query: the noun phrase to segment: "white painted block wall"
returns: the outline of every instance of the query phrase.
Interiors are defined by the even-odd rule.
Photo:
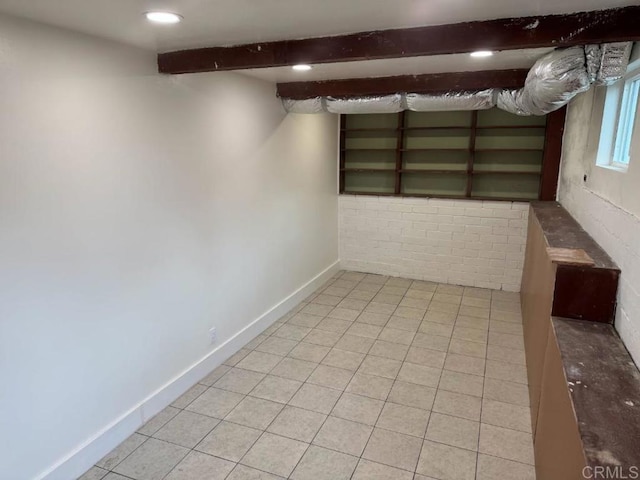
[[[640,365],[640,110],[636,111],[635,127],[632,139],[630,164],[628,171],[622,172],[595,166],[602,116],[603,90],[592,90],[578,96],[569,104],[563,147],[559,191],[559,201],[612,258],[621,269],[615,324],[621,338],[637,365]],[[640,55],[637,46],[634,54]]]
[[[339,206],[341,267],[345,269],[469,286],[515,291],[519,291],[523,267],[529,204],[524,202],[472,201],[399,197],[340,195]]]

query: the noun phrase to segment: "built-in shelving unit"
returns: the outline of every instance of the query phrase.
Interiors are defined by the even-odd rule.
[[[407,111],[396,114],[341,115],[340,172],[340,193],[456,198],[511,200],[525,200],[544,199],[542,184],[544,175],[556,176],[549,182],[557,182],[557,165],[559,160],[564,111],[561,111],[562,121],[548,122],[545,116],[517,116],[495,108],[481,111],[422,112]]]

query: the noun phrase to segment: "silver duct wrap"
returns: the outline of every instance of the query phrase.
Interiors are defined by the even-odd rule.
[[[524,89],[519,89],[515,90],[500,90],[497,96],[497,107],[510,113],[513,113],[519,115],[531,115],[522,98]]]
[[[587,72],[591,83],[595,82],[597,78],[599,73],[602,56],[602,49],[601,45],[597,44],[593,44],[589,45],[585,45],[584,50],[585,50],[586,66]]]
[[[310,99],[297,100],[286,98],[282,99],[283,106],[288,113],[293,113],[310,114],[321,113],[325,112],[325,109],[323,97],[308,98]]]
[[[405,109],[402,94],[392,94],[394,95],[379,96],[359,97],[339,99],[330,97],[326,98],[326,108],[329,113],[346,114],[388,113],[396,113]]]
[[[496,104],[497,89],[488,89],[476,92],[447,92],[440,94],[398,94],[383,96],[360,97],[341,99],[329,97],[317,97],[301,100],[283,98],[282,102],[286,111],[290,113],[304,113],[309,114],[326,112],[342,114],[373,113],[396,113],[406,109],[419,111],[479,110],[493,108]]]
[[[418,111],[478,110],[496,107],[509,112],[520,115],[545,115],[562,107],[578,94],[589,89],[592,84],[609,85],[625,75],[633,43],[629,42],[620,42],[597,45],[579,46],[554,50],[537,61],[528,73],[524,87],[516,90],[490,89],[474,92],[447,92],[440,94],[399,93],[391,95],[347,98],[341,99],[329,97],[325,98],[318,97],[305,100],[282,99],[283,105],[288,112],[299,113],[314,113],[327,112],[341,114],[374,113],[396,113],[406,109]]]
[[[585,52],[583,47],[572,47],[564,49],[559,49],[549,53],[537,61],[528,73],[524,88],[517,90],[503,90],[498,96],[498,108],[520,115],[544,115],[560,108],[566,104],[576,95],[589,89],[591,83],[585,65]]]
[[[586,61],[587,70],[592,81],[599,85],[609,86],[621,78],[625,75],[631,52],[633,46],[633,42],[617,42],[598,45],[589,45],[585,46]]]
[[[488,89],[476,92],[448,92],[441,94],[416,94],[414,93],[406,94],[405,98],[406,104],[409,110],[420,112],[439,111],[472,110],[477,110],[490,109],[496,105],[496,89]]]

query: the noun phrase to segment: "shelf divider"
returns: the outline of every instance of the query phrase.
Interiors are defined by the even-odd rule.
[[[465,194],[467,198],[471,197],[473,177],[472,174],[474,168],[475,152],[475,148],[477,129],[478,117],[478,113],[475,109],[472,113],[472,126],[471,133],[469,141],[469,154],[466,173],[467,175],[467,180]]]
[[[404,133],[405,119],[406,115],[404,110],[398,113],[398,119],[397,143],[396,150],[396,164],[395,168],[396,172],[395,185],[395,194],[398,195],[401,193],[402,168],[403,158],[402,153],[404,146]]]
[[[345,189],[345,175],[344,168],[345,170],[346,148],[346,136],[343,130],[346,126],[346,115],[341,113],[340,118],[340,128],[341,130],[339,142],[339,170],[340,168],[339,177],[339,193],[344,193]]]

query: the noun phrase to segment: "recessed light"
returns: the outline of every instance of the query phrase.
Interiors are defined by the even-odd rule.
[[[488,57],[493,55],[493,52],[491,51],[485,50],[481,50],[479,51],[475,51],[469,54],[473,57]]]
[[[293,70],[298,71],[308,71],[312,69],[313,68],[309,65],[305,64],[297,64],[292,67]]]
[[[178,14],[170,12],[157,11],[145,12],[145,17],[151,22],[161,24],[174,24],[178,23],[182,20],[182,16]]]

